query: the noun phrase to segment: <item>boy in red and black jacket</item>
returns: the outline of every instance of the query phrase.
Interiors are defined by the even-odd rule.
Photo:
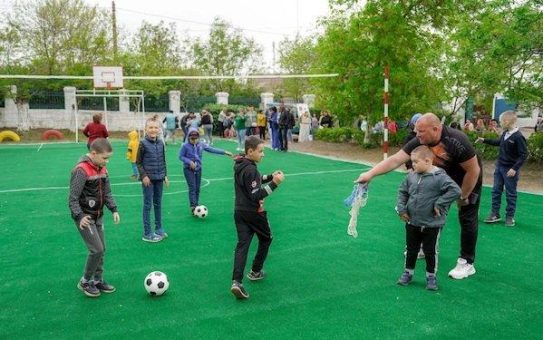
[[[119,223],[120,218],[115,201],[112,196],[107,171],[105,167],[112,153],[112,146],[106,138],[97,138],[90,146],[90,152],[81,158],[71,173],[69,200],[69,206],[71,214],[81,236],[89,251],[83,275],[77,286],[86,295],[90,297],[98,297],[101,292],[108,293],[114,292],[115,288],[103,281],[103,267],[105,248],[105,243],[103,223],[103,209],[104,205],[112,212],[115,224]]]
[[[243,274],[251,241],[255,233],[259,240],[258,249],[252,264],[252,269],[246,276],[252,281],[262,280],[266,275],[262,269],[272,240],[272,236],[266,212],[263,207],[264,198],[271,194],[284,179],[284,174],[279,170],[270,175],[261,176],[257,169],[256,163],[260,162],[264,155],[264,141],[254,136],[249,136],[245,142],[245,155],[236,158],[234,168],[235,196],[235,209],[234,216],[238,238],[235,254],[231,291],[238,299],[247,299],[249,295],[242,284]]]

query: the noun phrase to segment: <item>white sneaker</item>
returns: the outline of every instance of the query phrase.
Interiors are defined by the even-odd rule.
[[[466,278],[476,273],[476,271],[473,265],[472,264],[468,264],[466,260],[462,258],[458,258],[456,267],[451,270],[448,274],[450,278],[457,279],[461,279]]]

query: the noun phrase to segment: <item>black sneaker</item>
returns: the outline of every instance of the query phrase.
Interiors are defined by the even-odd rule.
[[[94,284],[97,289],[101,292],[106,293],[112,293],[116,291],[116,288],[113,286],[104,281],[94,281]]]
[[[264,279],[265,275],[265,272],[262,270],[258,272],[255,272],[251,270],[247,275],[247,278],[252,281],[256,281]]]
[[[86,295],[89,297],[97,297],[101,295],[100,290],[96,288],[96,287],[92,281],[82,282],[84,281],[79,281],[77,287],[79,289]]]
[[[486,218],[485,218],[484,222],[489,224],[491,223],[495,223],[501,221],[501,218],[499,214],[494,213],[490,213],[488,217]]]
[[[437,280],[435,275],[428,275],[426,279],[427,280],[426,289],[435,291],[438,290],[437,284]]]
[[[231,287],[231,291],[234,296],[239,299],[247,299],[249,298],[249,294],[248,293],[245,289],[242,284],[234,280]]]

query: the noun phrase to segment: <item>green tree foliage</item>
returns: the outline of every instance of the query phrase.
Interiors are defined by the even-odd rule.
[[[195,68],[203,74],[219,76],[237,76],[243,74],[256,73],[259,69],[259,63],[261,63],[262,53],[261,47],[253,40],[244,36],[241,31],[237,30],[229,23],[217,17],[213,23],[207,40],[196,39],[192,44],[191,53],[191,60]],[[233,93],[239,91],[239,86],[233,78],[228,80],[217,80],[207,81],[207,88],[212,92],[218,92],[222,91]]]
[[[110,58],[108,54],[110,47],[109,38],[110,26],[106,12],[99,9],[95,6],[88,6],[83,0],[39,0],[16,3],[11,16],[8,20],[8,29],[14,31],[19,38],[19,46],[25,47],[18,50],[20,57],[30,61],[32,73],[43,74],[86,74],[90,65],[107,62]]]
[[[451,50],[449,68],[450,79],[454,79],[453,87],[463,92],[462,94],[479,98],[481,102],[490,102],[496,92],[504,93],[508,98],[525,105],[529,108],[536,106],[543,107],[543,16],[541,5],[534,1],[522,1],[516,2],[501,0],[480,2],[478,7],[471,12],[467,12],[460,16],[456,29],[451,35]]]
[[[320,106],[328,108],[338,115],[342,123],[347,124],[360,114],[367,115],[371,124],[383,119],[383,97],[384,69],[387,64],[390,68],[390,96],[389,115],[394,119],[406,118],[416,111],[437,111],[436,104],[444,100],[444,83],[440,76],[440,66],[439,57],[443,40],[434,24],[439,19],[431,13],[433,8],[426,8],[424,2],[386,1],[368,1],[362,9],[355,8],[355,1],[340,1],[341,8],[334,11],[334,15],[324,22],[325,33],[318,41],[316,48],[317,55],[314,70],[323,73],[339,73],[339,78],[323,79],[315,81]]]
[[[292,40],[286,38],[280,43],[279,52],[279,64],[283,72],[291,74],[303,74],[310,73],[315,60],[314,48],[315,44],[313,39],[310,37],[305,38],[298,36]],[[291,97],[300,100],[304,94],[310,93],[310,81],[306,78],[285,78],[280,89],[273,90],[283,97]]]

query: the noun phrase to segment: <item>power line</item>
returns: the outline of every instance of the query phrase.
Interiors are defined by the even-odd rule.
[[[174,17],[163,15],[148,13],[129,9],[117,7],[117,10],[119,10],[132,13],[137,14],[165,19],[182,22],[207,26],[211,28],[212,24],[201,22]],[[248,28],[234,27],[235,28],[244,31],[250,32],[284,36],[289,33],[283,33],[253,29]]]

